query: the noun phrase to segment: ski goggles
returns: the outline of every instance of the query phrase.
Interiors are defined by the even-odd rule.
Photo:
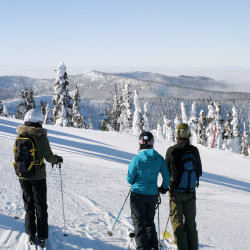
[[[147,144],[146,141],[142,140],[139,140],[139,144],[144,145],[154,145],[154,142],[152,141],[147,141]]]

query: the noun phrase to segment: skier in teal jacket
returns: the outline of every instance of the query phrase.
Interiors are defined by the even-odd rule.
[[[154,250],[158,249],[158,244],[157,235],[154,222],[155,210],[158,198],[158,188],[157,184],[158,174],[161,173],[163,180],[162,185],[159,189],[167,191],[170,179],[170,174],[166,163],[163,157],[153,148],[154,140],[152,133],[148,132],[143,132],[139,138],[139,143],[140,147],[139,154],[132,159],[128,168],[127,180],[131,187],[130,203],[131,209],[131,217],[133,222],[135,235],[135,239],[137,250]]]

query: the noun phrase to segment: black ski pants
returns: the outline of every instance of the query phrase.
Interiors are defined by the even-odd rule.
[[[47,202],[47,192],[46,179],[36,180],[29,180],[19,179],[20,184],[23,191],[24,208],[26,212],[25,219],[25,230],[28,235],[35,234],[38,230],[38,238],[48,239],[48,225]]]
[[[134,193],[132,192],[130,196],[131,217],[133,222],[135,235],[135,239],[137,250],[145,250],[158,249],[158,243],[157,234],[154,221],[156,203],[157,205],[158,195],[147,195]]]

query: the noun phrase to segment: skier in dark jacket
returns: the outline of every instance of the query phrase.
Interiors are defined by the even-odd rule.
[[[198,179],[202,174],[202,166],[198,149],[197,147],[190,145],[190,141],[189,139],[191,135],[190,129],[188,125],[184,123],[182,123],[177,126],[175,131],[175,135],[177,139],[177,144],[173,146],[168,148],[165,160],[169,168],[171,176],[169,192],[170,216],[175,240],[177,244],[178,250],[198,250],[198,233],[196,229],[196,223],[195,219],[196,213],[196,205],[195,188],[192,189],[188,188],[188,183],[186,188],[180,188],[180,181],[182,178],[181,162],[183,157],[188,154],[192,154],[194,158],[194,163],[196,171],[194,173],[197,179],[197,184],[195,179],[194,187],[195,183],[198,187]]]
[[[43,159],[53,164],[63,163],[63,158],[52,153],[49,142],[47,136],[47,130],[42,127],[43,119],[43,115],[41,111],[37,109],[30,109],[24,117],[25,125],[19,125],[16,130],[19,136],[24,137],[31,136],[35,138],[37,143],[36,157],[40,165],[34,165],[33,168],[36,167],[36,174],[28,178],[23,177],[19,173],[19,180],[23,193],[24,207],[26,211],[25,220],[25,228],[29,244],[34,244],[35,236],[38,230],[38,236],[41,246],[47,246],[48,230],[47,198],[46,171],[46,167]]]
[[[167,189],[169,184],[170,176],[168,168],[162,156],[155,151],[153,147],[154,143],[154,136],[149,132],[142,132],[139,138],[139,143],[140,147],[139,154],[132,159],[128,168],[127,180],[131,187],[130,203],[131,209],[131,217],[133,222],[135,235],[135,239],[137,250],[154,250],[158,249],[158,241],[154,221],[155,209],[158,199],[158,193],[157,180],[159,172],[162,174],[163,179],[162,188]]]

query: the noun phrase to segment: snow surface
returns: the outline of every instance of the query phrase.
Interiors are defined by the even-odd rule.
[[[64,195],[67,237],[63,236],[63,225],[60,178],[59,169],[51,169],[50,163],[47,165],[48,204],[49,224],[49,242],[48,249],[72,250],[76,249],[113,250],[132,249],[132,242],[127,235],[133,230],[128,199],[113,232],[113,236],[108,238],[107,233],[112,227],[129,191],[130,187],[126,181],[128,163],[138,153],[138,135],[61,127],[44,125],[48,130],[49,139],[54,153],[64,157],[64,162],[62,166],[62,175]],[[203,174],[200,180],[200,186],[197,190],[197,227],[199,234],[199,249],[223,249],[227,250],[250,249],[250,218],[249,214],[250,200],[250,158],[229,152],[199,146],[203,167]],[[24,221],[24,211],[22,201],[18,213],[21,219],[15,220],[20,194],[20,187],[16,176],[10,167],[13,161],[13,146],[16,135],[15,127],[24,121],[4,118],[0,118],[1,156],[0,179],[1,186],[0,195],[0,249],[23,250],[29,249],[25,242]],[[162,233],[165,228],[169,212],[168,203],[168,195],[162,195],[162,203],[160,207],[160,227]],[[155,149],[164,156],[167,148],[173,144],[162,140],[156,140]],[[172,233],[170,224],[167,229]],[[157,226],[157,214],[154,220]],[[161,183],[161,177],[159,177],[159,186]]]

